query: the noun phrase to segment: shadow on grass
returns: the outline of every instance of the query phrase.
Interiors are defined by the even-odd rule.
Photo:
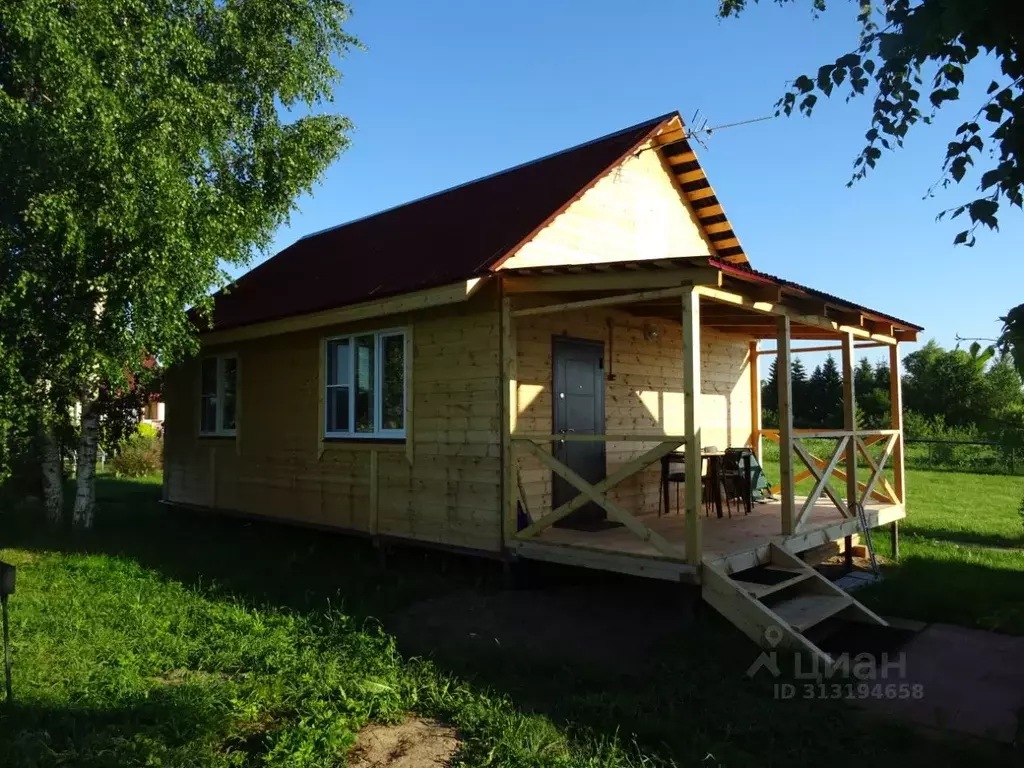
[[[130,765],[201,765],[205,743],[222,741],[229,724],[224,722],[223,707],[210,700],[203,688],[186,685],[154,689],[143,696],[128,699],[115,708],[93,709],[72,704],[58,708],[40,707],[18,703],[0,705],[0,765],[26,765],[40,766],[73,765],[85,768],[112,768]],[[263,733],[255,729],[250,738],[229,744],[240,757],[239,766],[256,766],[264,750]]]
[[[1014,538],[1002,535],[961,530],[952,530],[944,528],[934,528],[920,525],[915,521],[906,525],[904,534],[917,535],[929,539],[957,544],[974,545],[993,548],[1011,550],[1015,549],[1024,553],[1024,533]]]
[[[3,521],[1,545],[26,549],[121,555],[213,597],[230,598],[302,612],[342,606],[351,616],[379,618],[405,653],[430,657],[438,667],[480,687],[508,695],[519,709],[544,714],[573,737],[633,739],[640,752],[685,764],[705,763],[710,752],[721,765],[797,765],[818,761],[826,744],[833,764],[861,764],[865,757],[879,765],[932,765],[946,754],[894,727],[872,725],[870,731],[851,725],[849,709],[834,701],[774,700],[772,679],[749,680],[744,674],[759,652],[749,641],[711,612],[691,612],[699,602],[675,585],[572,569],[542,568],[527,574],[527,588],[503,592],[498,564],[409,547],[396,550],[382,569],[373,546],[366,540],[266,522],[245,521],[158,505],[159,486],[104,479],[99,484],[100,509],[94,531],[82,534],[45,530],[36,514],[17,514]],[[32,744],[62,733],[128,730],[128,740],[146,737],[147,717],[72,710],[12,713],[0,734]],[[185,709],[178,692],[170,692],[151,706],[168,708],[170,723],[180,718],[182,740],[215,731],[217,725]],[[131,764],[130,753],[118,764]]]
[[[1001,561],[1019,557],[1024,564],[1024,552],[1002,551],[991,552],[992,559],[988,562],[971,561],[956,559],[955,554],[938,551],[935,556],[905,556],[898,565],[884,568],[885,580],[858,592],[858,597],[878,612],[924,621],[958,624],[1014,634],[1024,634],[1024,602],[1020,599],[1024,581],[1020,564],[1015,568],[1008,562],[1001,568]],[[977,557],[984,557],[987,553],[983,551]]]

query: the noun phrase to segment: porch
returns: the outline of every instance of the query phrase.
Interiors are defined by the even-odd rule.
[[[858,507],[862,507],[868,527],[896,524],[905,515],[902,456],[902,408],[898,377],[894,377],[891,422],[888,429],[857,429],[853,385],[854,353],[860,347],[888,347],[890,361],[898,368],[899,341],[913,339],[916,331],[834,299],[817,301],[750,272],[733,270],[715,260],[675,259],[647,262],[512,270],[503,280],[502,310],[504,515],[503,542],[516,556],[665,579],[701,582],[706,565],[731,573],[771,561],[772,544],[794,554],[859,533]],[[629,338],[631,359],[654,361],[658,385],[637,385],[635,378],[610,398],[618,409],[627,400],[638,412],[610,413],[589,435],[558,427],[555,365],[535,366],[523,345],[551,345],[552,333],[570,334],[573,315],[609,307],[628,314],[645,337]],[[659,515],[661,459],[678,452],[688,477],[702,476],[702,448],[748,446],[763,465],[765,440],[779,445],[778,465],[769,471],[775,499],[727,517],[704,516],[701,482],[684,483],[682,510]],[[842,355],[844,379],[844,423],[831,430],[797,430],[793,428],[790,364],[797,338],[815,341],[806,351],[835,350]],[[759,358],[778,354],[780,427],[766,430],[761,423]],[[603,444],[601,475],[589,477],[558,448],[578,443]],[[701,368],[709,348],[738,345],[742,353],[714,374],[726,374],[725,392],[717,391]],[[562,526],[584,506],[603,510],[609,524],[585,530]],[[609,380],[623,374],[620,357],[608,351]],[[650,318],[668,327],[670,334],[647,333]],[[706,407],[716,397],[724,402],[724,415]],[[541,318],[558,320],[547,326],[528,325]],[[659,349],[639,349],[652,336]],[[553,493],[558,483],[572,493]],[[762,348],[763,340],[775,341],[774,348]]]
[[[667,556],[651,543],[624,526],[589,532],[551,526],[532,538],[516,541],[515,550],[520,557],[675,581],[699,581],[699,567],[687,563],[685,515],[674,513],[660,516],[648,513],[636,516],[637,522],[667,543],[679,554],[675,557]],[[730,517],[704,516],[701,521],[702,560],[723,563],[730,572],[739,572],[765,561],[769,543],[780,544],[795,554],[859,533],[857,521],[843,516],[831,502],[818,499],[811,512],[814,522],[795,535],[781,534],[781,501],[755,503],[749,516],[739,512]],[[902,505],[874,502],[864,505],[869,526],[874,527],[890,524],[904,517]],[[797,497],[797,504],[803,504],[807,497]]]

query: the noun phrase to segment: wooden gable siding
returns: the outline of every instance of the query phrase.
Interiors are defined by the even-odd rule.
[[[430,543],[494,551],[500,547],[500,389],[498,351],[498,314],[493,291],[466,304],[429,310],[411,315],[253,340],[204,352],[236,352],[239,357],[239,422],[237,439],[198,437],[199,363],[197,359],[169,371],[165,388],[167,407],[165,473],[165,497],[169,501],[367,533],[414,539]],[[405,445],[375,441],[325,442],[320,455],[320,353],[322,336],[411,326],[414,351],[412,369],[412,465]]]
[[[517,319],[518,411],[517,432],[550,434],[552,429],[552,338],[555,334],[604,342],[606,434],[683,434],[682,327],[663,318],[641,318],[616,310],[591,310],[559,315],[528,317]],[[703,444],[721,448],[745,445],[751,436],[749,345],[747,340],[701,329],[701,369],[702,379],[701,420]],[[611,495],[630,512],[658,512],[659,468],[655,466],[619,485]],[[534,517],[551,509],[552,474],[539,461],[517,452],[529,510]],[[653,447],[656,443],[608,442],[606,458],[608,474]],[[657,329],[657,339],[645,339],[645,325]]]
[[[697,222],[683,201],[675,183],[667,172],[657,151],[649,150],[629,158],[599,181],[501,265],[503,269],[511,268],[653,259],[711,255]]]

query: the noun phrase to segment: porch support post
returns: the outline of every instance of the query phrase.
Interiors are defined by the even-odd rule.
[[[682,355],[685,433],[685,527],[686,557],[688,563],[698,565],[701,561],[702,553],[700,512],[702,507],[702,441],[700,417],[701,380],[700,361],[700,314],[699,295],[695,289],[683,291],[681,299],[681,314],[683,337]]]
[[[517,531],[518,465],[513,454],[511,435],[516,432],[518,412],[517,357],[514,320],[511,314],[511,302],[509,298],[503,297],[501,301],[501,333],[500,344],[502,352],[502,420],[501,424],[502,440],[502,527],[502,547],[514,538]]]
[[[899,343],[889,347],[890,391],[890,405],[891,429],[900,430],[891,460],[893,471],[893,483],[899,503],[906,505],[905,485],[903,414],[902,385],[901,381],[900,366]]]
[[[749,364],[750,386],[751,436],[750,444],[759,466],[763,465],[762,458],[762,413],[761,388],[759,374],[759,367],[758,340],[750,341],[748,354]]]
[[[846,451],[845,466],[847,486],[847,507],[851,515],[858,515],[856,506],[858,500],[856,429],[856,414],[854,356],[854,337],[852,333],[844,333],[842,340],[843,411],[844,417],[844,430],[849,432],[850,436]],[[846,536],[844,555],[847,569],[852,569],[852,536]]]
[[[781,506],[781,530],[784,535],[794,534],[796,521],[795,508],[795,490],[793,460],[793,420],[791,364],[791,329],[789,315],[782,315],[777,318],[777,357],[778,405],[780,459],[779,459]]]

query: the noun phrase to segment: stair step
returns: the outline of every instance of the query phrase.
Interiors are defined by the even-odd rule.
[[[800,574],[806,573],[807,568],[800,568],[773,564],[764,565],[765,570],[787,573]]]
[[[769,607],[771,610],[797,631],[801,633],[853,604],[853,599],[847,596],[814,594],[807,594],[794,597],[783,601]]]
[[[733,578],[733,580],[736,585],[744,589],[753,597],[759,599],[769,595],[783,590],[812,578],[813,574],[805,572],[801,572],[793,571],[793,578],[773,584],[761,584]]]

